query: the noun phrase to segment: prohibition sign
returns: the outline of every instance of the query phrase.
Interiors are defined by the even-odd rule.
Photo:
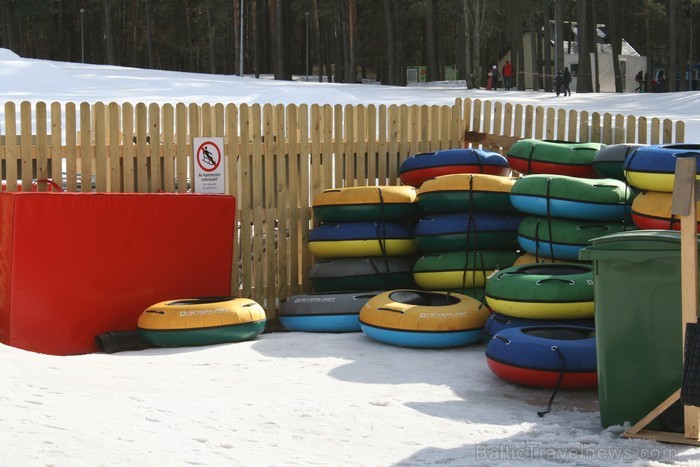
[[[219,167],[221,160],[221,150],[217,144],[211,141],[204,141],[197,149],[196,157],[198,166],[205,172],[213,172]]]

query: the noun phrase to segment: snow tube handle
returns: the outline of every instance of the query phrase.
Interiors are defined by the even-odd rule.
[[[404,314],[404,311],[402,310],[392,308],[388,307],[378,307],[377,310],[380,311],[387,311]]]
[[[544,283],[550,282],[554,282],[567,283],[572,286],[575,284],[575,281],[567,279],[555,278],[547,278],[539,280],[535,284],[537,285],[541,285]]]
[[[49,187],[53,189],[49,191],[52,191],[63,192],[63,191],[62,187],[57,184],[56,182],[51,179],[38,179],[32,182],[33,187],[34,186],[38,186],[40,184],[45,184],[49,186]]]

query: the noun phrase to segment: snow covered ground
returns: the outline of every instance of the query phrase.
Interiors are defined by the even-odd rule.
[[[700,448],[620,438],[624,425],[602,429],[596,390],[559,391],[552,412],[540,418],[537,413],[545,408],[552,390],[520,387],[501,381],[487,368],[483,345],[444,350],[416,350],[380,344],[361,334],[282,333],[263,334],[253,341],[225,345],[60,357],[37,354],[0,345],[0,466],[191,465],[218,466],[302,466],[551,465],[700,465]],[[0,50],[0,101],[177,102],[396,104],[410,103],[449,104],[457,97],[491,98],[518,103],[683,119],[687,122],[686,141],[700,142],[700,93],[648,94],[585,94],[564,98],[541,92],[488,91],[449,87],[395,87],[272,81],[22,59],[7,50]]]

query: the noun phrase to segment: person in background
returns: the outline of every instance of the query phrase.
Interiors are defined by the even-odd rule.
[[[504,86],[505,90],[510,90],[510,89],[512,85],[512,66],[509,60],[507,60],[504,65],[502,69],[502,74],[504,82]]]
[[[572,76],[567,66],[564,68],[563,79],[563,88],[564,96],[570,96],[571,94],[570,88],[570,84],[572,80]]]
[[[563,76],[560,70],[559,69],[554,77],[554,81],[556,96],[559,97],[562,88],[563,82]]]
[[[493,90],[497,90],[499,81],[499,73],[498,69],[496,65],[493,65],[491,73],[492,81],[492,86]]]

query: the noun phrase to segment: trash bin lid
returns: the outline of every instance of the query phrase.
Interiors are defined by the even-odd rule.
[[[617,258],[635,261],[646,261],[655,257],[679,255],[680,249],[680,232],[669,230],[637,230],[616,233],[596,238],[590,240],[590,245],[579,251],[579,260],[613,259]]]

